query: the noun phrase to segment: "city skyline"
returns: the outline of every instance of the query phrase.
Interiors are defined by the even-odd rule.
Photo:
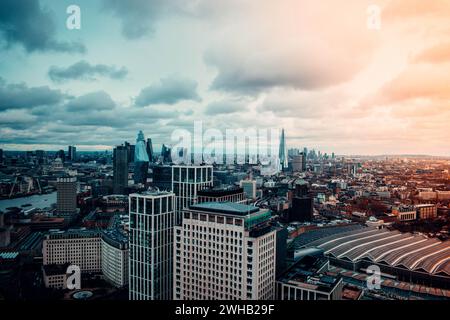
[[[6,0],[0,8],[0,34],[2,57],[0,64],[0,148],[7,150],[58,150],[74,144],[78,151],[109,150],[125,141],[134,141],[139,130],[152,139],[157,151],[163,143],[170,143],[170,135],[176,128],[191,130],[195,120],[202,120],[207,128],[285,128],[287,148],[308,147],[343,155],[382,155],[419,154],[441,156],[450,156],[449,101],[450,48],[448,39],[450,4],[439,0],[429,6],[418,0],[349,1],[344,7],[336,3],[319,4],[311,0],[298,1],[286,0],[269,3],[232,1],[210,3],[202,0],[187,5],[179,1],[127,1],[127,6],[119,1],[76,1],[81,11],[81,30],[68,30],[66,26],[68,1],[41,0],[30,3]],[[380,29],[368,28],[368,6],[373,4],[380,8]]]

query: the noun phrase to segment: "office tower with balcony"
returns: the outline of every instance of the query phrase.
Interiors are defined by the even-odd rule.
[[[77,179],[73,177],[63,177],[57,179],[57,193],[56,214],[61,217],[65,219],[66,223],[73,221],[77,214]]]
[[[237,203],[226,203],[211,202],[192,205],[189,209],[182,210],[182,224],[175,227],[174,266],[174,300],[244,300],[273,299],[275,284],[276,232],[268,223],[272,213],[268,210]]]
[[[129,216],[130,220],[129,243],[129,298],[132,300],[168,300],[172,299],[173,278],[173,235],[175,223],[175,196],[173,192],[149,191],[142,193],[129,195]]]
[[[172,168],[172,191],[175,193],[177,202],[177,210],[179,211],[197,202],[198,191],[203,189],[213,187],[213,167],[210,165],[201,166],[191,165],[174,165]]]
[[[76,160],[76,147],[74,146],[69,146],[68,149],[68,160],[72,161],[73,162],[77,161]]]
[[[128,186],[128,157],[129,149],[125,146],[117,146],[113,152],[113,192],[116,194],[124,194],[125,190]]]
[[[149,157],[147,151],[147,147],[145,141],[144,135],[142,131],[139,131],[136,141],[134,157],[134,183],[139,184],[146,184],[149,164]]]

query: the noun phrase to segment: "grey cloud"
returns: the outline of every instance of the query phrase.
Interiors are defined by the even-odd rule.
[[[43,7],[39,1],[2,0],[0,7],[0,38],[8,48],[15,44],[21,44],[27,52],[42,51],[71,52],[84,53],[86,50],[83,44],[74,42],[60,41],[56,39],[56,29],[54,20],[50,11]]]
[[[154,24],[165,11],[171,1],[169,0],[129,0],[125,1],[121,0],[103,0],[103,6],[105,10],[111,12],[122,21],[122,34],[129,39],[137,39],[150,34],[154,33]]]
[[[0,110],[30,108],[47,105],[53,105],[59,103],[65,96],[58,90],[51,89],[47,86],[33,87],[29,87],[25,84],[7,84],[0,79]]]
[[[205,113],[206,115],[210,115],[227,114],[238,112],[242,112],[246,111],[247,107],[245,104],[239,101],[216,101],[218,102],[214,102],[210,103],[206,108]]]
[[[91,113],[101,110],[110,110],[114,108],[116,104],[115,103],[110,96],[110,95],[103,91],[98,91],[96,92],[92,92],[78,97],[71,101],[67,103],[66,107],[68,112],[84,112]]]
[[[199,101],[201,100],[197,92],[197,82],[184,78],[168,77],[170,78],[162,78],[159,83],[154,84],[141,90],[135,102],[139,106],[147,106],[153,104],[174,104],[180,101],[185,100]]]
[[[128,74],[128,70],[124,67],[119,68],[115,66],[101,64],[91,65],[86,61],[82,60],[66,68],[59,67],[55,66],[50,67],[48,74],[51,80],[55,82],[61,82],[69,80],[96,80],[96,76],[108,77],[112,79],[123,79]]]

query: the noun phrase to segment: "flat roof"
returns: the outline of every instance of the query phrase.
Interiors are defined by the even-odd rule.
[[[209,202],[207,203],[203,203],[191,205],[189,209],[195,210],[212,212],[217,213],[229,214],[236,215],[244,216],[253,213],[258,212],[260,209],[257,207],[252,206],[238,203],[228,202]]]

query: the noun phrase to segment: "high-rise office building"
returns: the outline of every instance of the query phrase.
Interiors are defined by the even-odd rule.
[[[139,131],[136,141],[135,149],[134,162],[134,182],[144,184],[147,182],[147,178],[149,163],[149,157],[147,153],[147,147],[145,141],[144,135],[142,131]]]
[[[172,162],[171,153],[171,148],[166,146],[163,143],[161,151],[161,161],[164,163],[170,163]]]
[[[203,166],[189,165],[174,165],[172,168],[172,191],[175,193],[177,202],[177,210],[189,207],[188,206],[197,202],[198,191],[213,186],[213,167],[210,165]]]
[[[72,221],[76,217],[77,211],[77,179],[73,177],[63,177],[57,179],[57,196],[56,211],[57,215],[64,218],[68,222]]]
[[[124,144],[128,151],[128,155],[127,160],[128,158],[128,163],[130,163],[134,162],[135,149],[135,145],[130,144],[129,142],[125,141]]]
[[[101,252],[102,256],[101,259],[102,273],[106,281],[107,281],[117,288],[122,288],[128,284],[129,275],[128,271],[129,263],[129,244],[128,237],[118,230],[116,229],[102,231],[101,240]]]
[[[269,210],[263,210],[253,206],[235,203],[226,203],[211,202],[193,205],[188,209],[182,210],[182,225],[175,227],[174,266],[174,300],[200,300],[221,299],[225,300],[274,299],[276,244],[276,231],[268,224],[271,214]]]
[[[293,156],[292,163],[292,168],[293,172],[302,172],[303,170],[303,156],[302,154],[298,154],[300,155]]]
[[[256,199],[256,181],[254,180],[241,180],[240,183],[240,187],[244,189],[243,190],[248,200],[249,199]]]
[[[152,163],[154,158],[154,154],[153,150],[152,139],[150,138],[148,138],[146,144],[146,148],[150,163]]]
[[[285,139],[285,132],[283,128],[280,136],[279,153],[279,159],[281,167],[282,170],[288,167],[288,163],[287,150]]]
[[[311,221],[313,218],[313,199],[311,195],[309,195],[308,190],[309,190],[307,182],[303,180],[296,182],[295,186],[294,195],[292,199],[291,207],[289,211],[289,223],[294,221],[299,222]]]
[[[175,194],[171,192],[148,192],[129,195],[130,234],[129,243],[130,243],[129,254],[129,298],[132,300],[168,300],[172,299],[173,269],[173,235],[175,223]]]
[[[117,194],[123,194],[128,186],[128,157],[129,149],[125,146],[117,146],[113,152],[113,192]]]
[[[73,162],[77,161],[76,160],[76,147],[74,146],[69,146],[68,149],[68,160],[72,161]]]

